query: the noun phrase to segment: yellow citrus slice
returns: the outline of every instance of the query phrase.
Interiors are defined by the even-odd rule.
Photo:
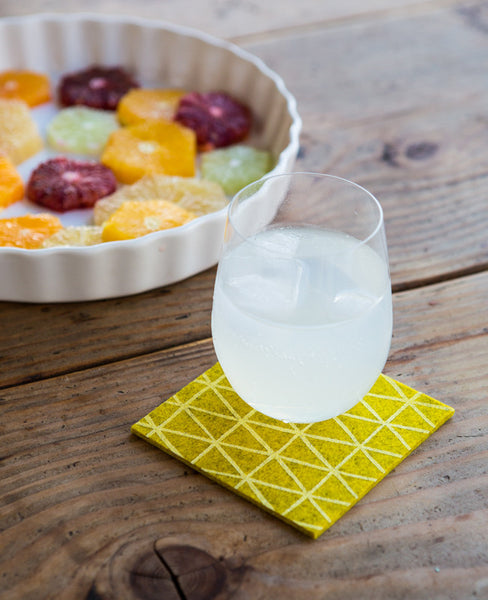
[[[103,242],[102,235],[102,228],[96,226],[86,225],[84,226],[69,226],[61,229],[43,241],[42,247],[47,248],[61,246],[89,246],[101,243]]]
[[[62,223],[56,216],[45,213],[29,214],[17,217],[0,219],[0,246],[5,246],[32,249],[40,248],[45,238],[50,236],[62,228]]]
[[[148,120],[148,119],[155,120],[161,119],[169,121],[172,120],[177,109],[180,98],[184,96],[186,91],[177,89],[157,89],[137,88],[131,90],[125,95],[121,99],[117,107],[117,117],[122,125],[130,125]]]
[[[44,74],[26,70],[9,70],[0,72],[0,97],[10,99],[24,100],[30,107],[36,106],[42,103],[49,101],[51,97],[49,78]]]
[[[143,201],[157,199],[170,201],[200,216],[222,209],[227,205],[227,198],[219,184],[211,181],[207,181],[196,178],[189,178],[154,174],[145,176],[131,185],[123,186],[112,194],[97,201],[94,207],[93,221],[97,225],[101,225],[125,200],[132,200]]]
[[[101,162],[111,169],[120,182],[130,184],[147,174],[156,173],[192,177],[195,173],[196,145],[196,138],[193,131],[176,123],[157,121],[147,121],[140,124],[124,127],[112,133],[109,138],[101,157]]]
[[[0,151],[6,154],[16,166],[42,149],[43,143],[36,123],[31,115],[28,105],[24,101],[16,100],[8,100],[0,98]]]
[[[195,214],[170,202],[163,200],[148,200],[143,202],[128,200],[123,203],[109,218],[103,226],[102,237],[104,241],[111,241],[133,239],[153,232],[180,226],[196,218]]]
[[[21,199],[24,194],[24,185],[21,177],[11,160],[5,155],[0,154],[0,208],[4,208]]]

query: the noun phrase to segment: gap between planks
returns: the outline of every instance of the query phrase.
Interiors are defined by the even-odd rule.
[[[423,278],[424,279],[413,280],[392,284],[392,291],[395,293],[413,290],[451,281],[465,277],[482,273],[488,270],[488,263],[482,263],[480,264],[474,265],[457,270],[438,274],[434,276]]]
[[[173,355],[180,357],[195,353],[200,357],[205,357],[214,353],[212,341],[211,337],[198,340],[173,346],[169,348],[160,349],[117,357],[113,360],[103,360],[89,364],[84,365],[71,370],[68,369],[52,372],[40,377],[35,376],[27,378],[12,384],[0,385],[0,393],[16,388],[20,388],[25,385],[30,385],[49,380],[73,375],[96,369],[102,369],[108,366],[158,355],[163,357],[165,354],[168,359]],[[2,399],[0,396],[0,407],[2,404]]]
[[[107,366],[159,355],[164,356],[170,361],[172,356],[177,360],[192,354],[205,359],[211,356],[216,360],[211,336],[189,342],[177,344],[168,348],[151,350],[138,353],[129,353],[111,360],[109,359],[97,361],[79,367],[72,370],[68,369],[47,373],[41,377],[33,376],[11,384],[0,385],[0,391],[5,391],[39,382],[84,372],[96,369],[102,369]],[[427,278],[423,280],[409,281],[392,285],[393,294],[399,294],[403,292],[409,292],[472,276],[488,271],[486,264],[472,266],[468,268]],[[0,397],[0,406],[3,401]]]
[[[412,5],[405,5],[392,8],[387,8],[328,18],[300,25],[286,26],[261,32],[237,35],[227,38],[229,42],[242,46],[271,42],[292,36],[316,33],[320,31],[338,29],[343,27],[369,23],[373,21],[384,20],[396,20],[428,14],[449,9],[459,10],[473,5],[472,0],[434,0]]]

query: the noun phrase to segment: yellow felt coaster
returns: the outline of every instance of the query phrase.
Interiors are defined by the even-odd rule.
[[[156,446],[309,535],[315,539],[335,522],[429,436],[454,414],[452,408],[381,374],[368,395],[350,410],[336,418],[312,424],[287,424],[255,411],[236,394],[228,382],[220,366],[216,364],[131,427],[132,431]]]

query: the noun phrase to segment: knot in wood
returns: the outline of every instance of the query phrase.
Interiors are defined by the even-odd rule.
[[[124,597],[130,600],[196,600],[225,600],[232,597],[242,580],[246,567],[230,568],[223,557],[217,559],[204,550],[188,545],[169,545],[163,540],[157,540],[151,550],[146,549],[132,556],[124,570],[128,568],[129,577],[125,588]],[[112,588],[109,598],[116,597],[118,592]],[[121,582],[117,580],[116,587],[120,587]]]
[[[201,549],[187,545],[176,545],[164,546],[156,543],[155,550],[161,562],[168,571],[177,592],[179,600],[207,600],[226,597],[225,590],[228,578],[227,569],[223,563]]]
[[[232,598],[243,582],[244,576],[250,568],[227,560],[223,557],[216,558],[206,551],[188,544],[178,544],[163,538],[156,540],[138,540],[127,543],[120,547],[110,560],[99,572],[85,600],[184,600],[226,600]]]
[[[437,152],[438,146],[436,143],[425,141],[421,142],[410,144],[407,148],[405,153],[407,157],[412,160],[424,160],[430,157]]]
[[[434,155],[438,150],[439,147],[437,143],[428,141],[422,141],[420,142],[415,142],[407,145],[403,142],[391,143],[385,143],[382,151],[381,160],[392,167],[408,167],[408,163],[406,163],[405,158],[414,161],[422,161],[427,159]]]

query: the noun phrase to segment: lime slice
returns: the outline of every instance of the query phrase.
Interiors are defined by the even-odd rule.
[[[101,154],[110,134],[119,128],[117,119],[113,112],[77,106],[64,109],[57,114],[47,126],[47,139],[50,146],[58,151],[95,156]]]
[[[245,186],[262,177],[272,168],[272,157],[269,152],[260,150],[244,145],[234,145],[223,149],[219,149],[204,153],[201,158],[201,172],[204,179],[219,183],[227,195],[233,195]]]

